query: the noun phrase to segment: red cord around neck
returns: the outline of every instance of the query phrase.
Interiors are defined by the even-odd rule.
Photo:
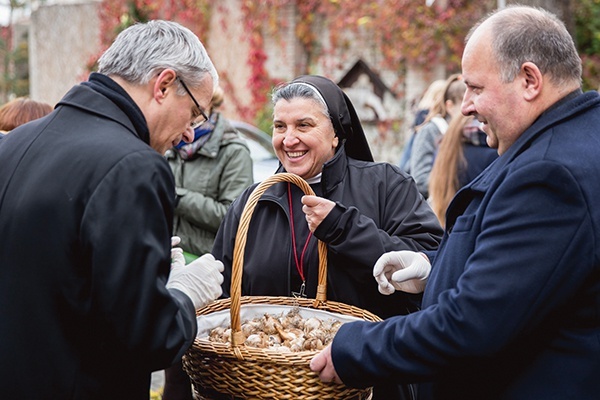
[[[288,181],[288,197],[290,213],[290,221],[292,242],[294,258],[296,268],[302,280],[303,287],[305,283],[304,268],[304,257],[307,250],[308,244],[312,235],[312,232],[309,232],[301,254],[300,259],[298,259],[297,249],[296,244],[296,238],[294,224],[294,217],[292,201],[291,189],[291,185]]]

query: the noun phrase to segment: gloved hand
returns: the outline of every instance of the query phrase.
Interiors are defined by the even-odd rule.
[[[183,254],[183,249],[179,247],[173,247],[180,243],[181,239],[177,236],[173,236],[171,239],[171,247],[172,245],[171,254],[171,270],[176,267],[181,266],[185,266],[185,258]]]
[[[424,254],[411,251],[391,251],[383,254],[377,261],[373,269],[373,274],[378,284],[378,289],[380,293],[387,295],[391,294],[398,290],[409,293],[419,293],[423,292],[431,269],[431,266],[427,258]]]
[[[224,269],[223,263],[215,259],[212,254],[206,254],[186,265],[172,265],[171,273],[167,282],[166,287],[170,289],[177,289],[185,293],[193,302],[195,309],[199,309],[218,297],[222,294],[221,284],[223,283],[223,277],[222,273]]]

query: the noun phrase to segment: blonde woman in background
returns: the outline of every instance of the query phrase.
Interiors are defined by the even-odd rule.
[[[492,162],[497,158],[497,151],[489,147],[486,142],[486,135],[479,127],[479,122],[475,120],[473,116],[468,116],[458,113],[451,120],[447,130],[440,143],[430,176],[429,191],[429,203],[437,216],[442,226],[445,226],[445,212],[450,202],[458,190],[472,180]]]
[[[410,159],[410,173],[414,179],[421,194],[428,199],[429,177],[437,150],[440,139],[447,129],[450,119],[455,115],[460,113],[460,108],[463,96],[466,90],[466,86],[459,74],[453,74],[446,80],[442,96],[437,99],[427,116],[423,124],[419,126],[415,137]]]
[[[401,155],[398,165],[405,172],[410,173],[410,158],[414,141],[418,126],[419,126],[424,122],[427,115],[439,97],[443,95],[446,84],[445,79],[440,79],[432,82],[422,96],[416,108],[414,121],[410,129],[408,140]]]
[[[423,95],[417,106],[417,111],[414,124],[415,124],[415,127],[420,125],[425,122],[425,120],[430,111],[443,95],[446,88],[446,79],[440,79],[432,82],[429,86],[426,91]]]

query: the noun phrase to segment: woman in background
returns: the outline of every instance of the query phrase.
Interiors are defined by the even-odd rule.
[[[5,135],[15,128],[25,123],[42,117],[50,113],[54,109],[51,105],[44,102],[37,101],[24,97],[19,97],[8,102],[1,107],[0,108],[0,139]]]
[[[421,194],[426,198],[430,197],[428,191],[430,175],[440,140],[446,131],[450,120],[454,115],[460,114],[460,109],[463,97],[466,90],[466,86],[459,74],[453,74],[446,81],[442,96],[438,97],[427,116],[423,124],[418,127],[414,141],[410,159],[410,173],[413,177]]]
[[[472,180],[499,156],[496,150],[487,146],[485,133],[480,129],[480,123],[471,116],[465,116],[460,113],[453,117],[446,132],[441,141],[430,176],[429,191],[430,196],[429,201],[442,226],[445,226],[445,212],[450,202],[458,190]]]
[[[414,121],[410,129],[409,136],[400,158],[398,165],[405,172],[410,173],[410,158],[415,137],[418,127],[424,122],[426,117],[430,110],[437,101],[438,98],[442,96],[445,88],[445,80],[440,79],[432,82],[422,96],[416,108]]]
[[[181,143],[167,152],[166,156],[175,178],[177,199],[174,222],[174,235],[181,238],[180,248],[198,257],[211,251],[216,233],[223,218],[234,199],[253,182],[253,169],[251,156],[245,141],[238,132],[218,110],[224,99],[224,91],[218,86],[213,95],[210,107],[207,111],[208,120],[195,129],[194,141],[190,143]]]

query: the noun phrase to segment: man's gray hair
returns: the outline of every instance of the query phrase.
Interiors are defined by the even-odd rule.
[[[539,68],[542,74],[548,74],[551,81],[559,85],[577,82],[581,83],[582,68],[581,61],[572,38],[562,21],[555,15],[541,8],[513,5],[493,12],[471,29],[466,39],[468,41],[475,29],[488,19],[491,27],[493,52],[496,58],[503,82],[512,82],[518,74],[523,63],[532,62]]]
[[[329,114],[328,107],[323,97],[316,87],[304,82],[289,82],[275,88],[275,89],[272,95],[272,104],[274,105],[279,101],[283,99],[284,100],[290,101],[295,98],[302,98],[312,100],[320,106],[322,112],[327,118],[331,119]]]
[[[218,84],[218,74],[204,47],[196,35],[189,29],[175,22],[160,20],[155,20],[145,23],[137,23],[129,27],[120,33],[112,44],[100,58],[98,72],[108,75],[115,75],[132,84],[147,84],[151,78],[167,68],[173,69],[182,80],[192,87],[196,87],[207,74],[211,76],[215,89]],[[182,95],[186,93],[183,88],[179,88],[178,93]]]

